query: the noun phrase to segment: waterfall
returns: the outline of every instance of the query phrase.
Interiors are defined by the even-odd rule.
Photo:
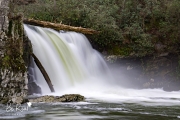
[[[113,81],[120,81],[114,76],[119,76],[123,75],[120,72],[117,74],[110,73],[108,68],[105,62],[101,56],[97,51],[93,49],[88,40],[83,34],[72,32],[58,32],[51,29],[38,27],[34,26],[24,25],[24,27],[28,37],[31,41],[34,53],[38,58],[42,64],[49,76],[56,92],[52,95],[74,94],[73,93],[84,95],[88,100],[98,100],[102,101],[120,103],[118,102],[136,103],[150,105],[152,104],[157,105],[170,105],[175,104],[175,105],[180,103],[179,99],[180,99],[179,91],[175,92],[166,92],[161,89],[144,89],[140,90],[123,88],[118,83]],[[35,64],[36,63],[32,63],[32,67],[29,72],[33,75],[38,84],[41,88],[43,94],[51,94],[50,90],[41,73]],[[122,80],[126,81],[126,77]]]
[[[105,62],[101,56],[97,51],[93,49],[85,35],[79,33],[73,32],[58,32],[51,29],[27,25],[24,25],[25,30],[29,39],[30,39],[33,48],[33,52],[38,58],[45,69],[50,78],[55,89],[55,91],[60,91],[85,82],[91,82],[91,83],[100,81],[109,77],[109,74],[107,66]],[[50,92],[50,91],[41,73],[37,67],[36,65],[34,68],[35,75],[37,82],[41,87],[42,91],[45,94]]]

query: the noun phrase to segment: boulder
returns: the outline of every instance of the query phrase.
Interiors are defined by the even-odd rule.
[[[55,96],[49,95],[32,98],[29,98],[28,101],[31,102],[44,102],[48,103],[55,102],[77,102],[84,101],[85,100],[84,96],[83,96],[79,94],[66,94],[62,96]]]

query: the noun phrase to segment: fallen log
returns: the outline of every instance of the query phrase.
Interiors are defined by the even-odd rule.
[[[55,91],[52,84],[50,79],[47,73],[41,63],[36,56],[32,53],[32,57],[33,57],[36,64],[40,70],[44,77],[51,91],[51,92],[55,92]]]
[[[98,31],[91,29],[87,28],[77,27],[72,26],[59,23],[53,23],[45,21],[41,21],[32,19],[25,19],[24,18],[23,23],[36,26],[44,27],[53,29],[58,31],[61,30],[69,31],[73,31],[85,34],[95,34],[99,33]]]

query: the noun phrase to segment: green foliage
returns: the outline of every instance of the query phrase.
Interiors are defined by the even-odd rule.
[[[133,51],[129,46],[113,46],[113,48],[109,50],[109,52],[110,54],[121,55],[127,56],[131,54]]]
[[[106,51],[109,53],[114,54],[129,55],[133,53],[138,56],[142,56],[154,53],[154,44],[160,43],[167,46],[169,51],[175,51],[180,43],[179,41],[180,37],[180,1],[178,0],[140,0],[76,0],[37,0],[37,3],[26,6],[18,6],[16,10],[21,11],[27,18],[31,18],[59,23],[67,24],[74,26],[79,26],[96,29],[96,30],[101,31],[100,34],[91,36],[90,38],[93,45],[95,44],[97,49],[101,51]],[[124,48],[126,52],[122,52]],[[115,47],[115,50],[112,49]]]

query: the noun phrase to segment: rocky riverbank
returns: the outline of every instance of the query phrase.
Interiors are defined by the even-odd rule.
[[[123,86],[137,88],[141,89],[146,88],[162,88],[167,91],[173,91],[180,90],[180,60],[178,54],[168,54],[170,55],[162,56],[156,56],[136,57],[125,57],[112,55],[110,56],[106,56],[105,58],[114,74],[119,75],[116,79],[120,80],[119,81]]]

